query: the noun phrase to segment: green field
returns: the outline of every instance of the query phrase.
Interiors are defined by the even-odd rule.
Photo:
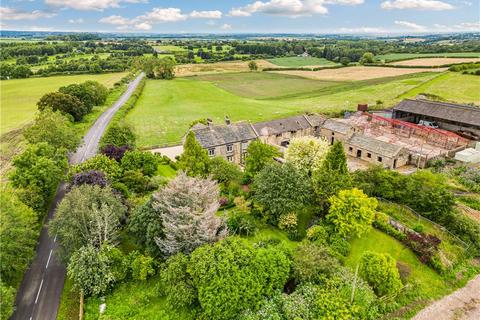
[[[446,100],[461,103],[474,103],[480,106],[480,77],[475,75],[466,75],[454,72],[449,72],[440,75],[428,82],[422,84],[407,92],[400,97],[403,98],[412,98],[421,93],[427,93],[436,95]]]
[[[278,66],[285,67],[292,67],[315,66],[334,66],[338,64],[323,58],[309,57],[298,57],[284,57],[278,58],[268,59],[268,61]]]
[[[259,99],[277,97],[307,92],[311,92],[331,86],[340,84],[340,82],[328,81],[319,81],[296,76],[278,74],[261,72],[252,72],[250,73],[229,73],[206,75],[191,77],[191,79],[196,80],[209,81],[218,87],[226,90],[232,93],[243,97]]]
[[[459,53],[395,53],[375,56],[375,60],[380,61],[390,62],[394,61],[412,59],[418,58],[439,57],[459,58],[466,57],[475,57],[480,58],[480,52],[461,52]]]
[[[43,94],[57,90],[61,86],[68,85],[74,83],[79,83],[88,80],[95,80],[100,82],[109,87],[112,87],[114,83],[120,80],[127,73],[109,73],[111,74],[89,75],[59,76],[42,78],[19,79],[9,80],[4,80],[0,81],[1,103],[0,120],[1,118],[0,131],[2,134],[6,132],[23,126],[33,119],[37,108],[36,103]]]
[[[227,114],[233,121],[245,120],[258,121],[283,117],[308,111],[315,112],[335,112],[348,109],[353,111],[358,103],[366,103],[375,104],[376,100],[382,100],[386,106],[392,105],[398,100],[398,96],[412,89],[435,76],[429,72],[394,78],[380,79],[328,86],[319,83],[320,88],[315,91],[299,93],[284,97],[286,77],[281,76],[277,78],[267,74],[261,73],[259,77],[265,77],[265,80],[257,79],[259,81],[269,81],[269,86],[262,87],[269,95],[274,91],[280,94],[283,98],[258,99],[246,98],[233,93],[240,90],[253,92],[258,89],[255,82],[250,82],[251,88],[246,85],[240,89],[235,88],[228,91],[218,87],[221,85],[208,81],[191,80],[193,78],[178,78],[170,81],[148,80],[145,88],[136,106],[127,116],[127,120],[133,124],[138,135],[138,143],[140,147],[148,147],[169,144],[180,143],[182,137],[191,122],[200,118],[210,117],[214,122],[221,123]],[[228,75],[223,86],[232,88],[228,81],[237,82],[241,80]],[[247,78],[251,75],[242,74]],[[272,89],[271,85],[279,87]]]

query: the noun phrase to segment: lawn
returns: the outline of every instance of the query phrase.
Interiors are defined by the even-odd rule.
[[[428,57],[466,57],[480,57],[480,52],[462,52],[458,53],[394,53],[374,56],[377,61],[382,61],[389,62],[407,59],[421,58]]]
[[[339,64],[328,60],[324,58],[308,57],[294,57],[285,57],[268,59],[268,61],[278,66],[285,67],[294,67],[315,66],[335,66]]]
[[[436,95],[449,101],[463,103],[471,103],[480,104],[480,77],[473,75],[466,75],[455,72],[448,72],[438,76],[427,82],[423,83],[402,95],[401,98],[412,98],[421,93],[426,93]]]
[[[126,73],[108,73],[110,74],[88,75],[58,76],[53,77],[5,80],[0,81],[1,103],[0,120],[1,118],[0,131],[2,134],[8,131],[22,127],[33,119],[37,108],[36,104],[40,97],[46,93],[55,91],[61,86],[82,82],[88,80],[95,80],[100,82],[109,87],[126,75]]]
[[[170,144],[181,143],[181,139],[192,121],[202,118],[210,118],[216,123],[222,123],[226,114],[234,121],[249,120],[253,122],[289,116],[307,111],[316,112],[338,112],[342,110],[355,110],[358,103],[368,103],[374,105],[377,100],[382,100],[386,106],[390,106],[399,101],[398,96],[435,76],[427,73],[384,79],[377,79],[323,87],[312,92],[295,93],[287,97],[257,100],[236,95],[221,88],[213,82],[192,80],[191,78],[178,78],[170,81],[154,80],[148,80],[145,88],[135,108],[128,114],[126,119],[134,125],[138,138],[138,147],[150,147]],[[256,90],[256,82],[251,82],[252,89],[245,84],[242,90]],[[275,78],[279,80],[280,86],[284,89],[286,78]],[[271,86],[277,85],[271,77]],[[276,89],[264,88],[264,90],[278,90]],[[232,86],[227,83],[222,86]]]
[[[340,84],[342,82],[314,80],[295,76],[263,72],[248,72],[244,73],[230,73],[206,75],[191,77],[194,80],[210,81],[216,86],[226,90],[236,95],[248,98],[253,98],[257,99],[270,98],[313,91],[327,87]]]
[[[407,280],[410,282],[414,281],[418,283],[421,296],[433,298],[440,296],[449,288],[439,274],[427,266],[421,263],[413,252],[397,240],[378,230],[373,229],[361,238],[352,239],[351,244],[351,252],[345,261],[353,270],[360,261],[363,254],[367,251],[371,251],[381,253],[388,253],[396,260],[408,266],[410,270]]]

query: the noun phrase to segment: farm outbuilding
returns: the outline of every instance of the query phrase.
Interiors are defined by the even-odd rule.
[[[420,120],[435,121],[441,129],[457,132],[466,133],[472,133],[480,138],[480,108],[464,105],[420,99],[406,99],[397,104],[393,109],[393,118],[415,123],[419,123]]]

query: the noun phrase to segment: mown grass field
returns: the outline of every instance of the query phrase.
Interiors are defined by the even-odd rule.
[[[436,95],[446,100],[461,103],[474,103],[478,105],[480,104],[480,77],[473,75],[466,75],[454,72],[448,72],[440,75],[428,82],[423,83],[416,87],[404,93],[400,98],[412,98],[421,93],[427,93]]]
[[[326,86],[321,84],[317,90],[306,92],[298,92],[285,96],[286,87],[284,82],[290,80],[283,76],[275,77],[262,73],[257,77],[265,77],[256,81],[264,81],[259,89],[258,83],[245,81],[244,87],[234,88],[229,82],[239,82],[252,76],[248,73],[244,74],[239,73],[235,79],[231,74],[226,77],[222,86],[229,87],[231,91],[227,91],[211,81],[201,81],[188,78],[178,78],[170,81],[148,80],[145,88],[136,106],[127,116],[127,120],[133,124],[138,136],[138,146],[143,147],[149,147],[170,144],[180,143],[183,135],[191,122],[200,118],[210,118],[217,123],[222,123],[226,114],[234,121],[244,120],[257,121],[283,117],[305,112],[338,112],[342,110],[354,110],[358,103],[368,103],[374,105],[377,100],[382,100],[387,107],[398,101],[398,96],[431,79],[434,75],[430,73],[423,73],[399,77],[378,79]],[[237,94],[240,89],[243,92],[259,90],[270,99],[256,99],[243,97]],[[272,97],[275,92],[282,97]]]
[[[314,66],[334,66],[339,64],[323,58],[311,57],[282,57],[278,58],[268,59],[268,61],[278,66],[285,67],[293,67]]]
[[[1,106],[0,117],[0,134],[22,127],[33,119],[37,110],[36,104],[42,95],[49,92],[56,91],[59,87],[88,80],[93,80],[98,81],[109,87],[126,75],[126,73],[108,73],[110,74],[90,75],[58,76],[53,77],[5,80],[0,81],[0,87],[1,95],[0,102]]]
[[[209,81],[216,86],[237,95],[248,98],[263,99],[301,93],[306,92],[310,92],[331,86],[340,84],[342,82],[328,81],[318,81],[296,76],[259,72],[250,72],[248,73],[240,73],[220,74],[204,75],[190,78],[194,80]]]
[[[406,59],[422,58],[431,57],[452,57],[450,58],[456,57],[460,58],[465,57],[475,57],[480,58],[480,52],[462,52],[458,53],[394,53],[374,56],[377,61],[382,61],[388,62]]]

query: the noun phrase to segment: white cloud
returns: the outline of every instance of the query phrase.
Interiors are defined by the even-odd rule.
[[[386,29],[378,27],[356,27],[352,28],[340,28],[338,31],[338,32],[343,33],[353,33],[366,34],[370,33],[375,34],[381,34],[388,33],[388,31]]]
[[[455,32],[476,31],[476,32],[480,31],[480,22],[464,22],[462,23],[457,24],[453,25],[435,24],[434,23],[434,27],[438,30],[436,31],[445,32]]]
[[[240,17],[246,17],[258,12],[271,15],[284,16],[295,18],[295,17],[308,16],[319,14],[323,15],[328,13],[328,8],[324,5],[355,5],[362,4],[364,0],[271,0],[266,2],[261,1],[257,1],[242,7],[234,8],[229,11],[229,16]]]
[[[189,14],[189,17],[194,18],[213,19],[220,19],[222,16],[222,12],[217,10],[211,11],[195,11],[195,10]]]
[[[102,11],[108,8],[119,8],[121,3],[147,3],[147,0],[45,0],[45,4],[49,5],[62,8],[66,8],[78,10],[83,10],[87,11],[89,10]]]
[[[177,8],[153,8],[151,11],[146,13],[145,15],[139,16],[133,20],[143,21],[147,21],[153,23],[157,23],[174,22],[186,20],[189,16],[182,14],[181,9]]]
[[[68,22],[72,24],[81,24],[85,21],[81,18],[77,18],[79,19],[69,19]]]
[[[385,1],[380,5],[384,9],[403,9],[424,10],[430,10],[437,11],[455,9],[452,5],[446,2],[434,0],[394,0],[390,1]]]
[[[404,21],[395,21],[394,23],[397,25],[419,32],[423,32],[427,30],[427,29],[425,26],[417,24],[412,22]]]
[[[35,20],[39,18],[51,18],[55,16],[57,14],[53,13],[45,12],[44,11],[36,10],[30,12],[26,11],[21,11],[13,8],[7,7],[2,7],[4,6],[0,7],[0,15],[2,20]]]
[[[208,19],[220,19],[222,15],[222,11],[194,11],[188,14],[183,14],[180,8],[154,8],[142,15],[132,18],[126,18],[118,15],[114,15],[102,18],[98,21],[101,23],[109,24],[117,26],[117,29],[122,30],[129,30],[127,29],[146,31],[152,29],[154,24],[163,23],[169,23],[183,21],[191,18]]]
[[[103,23],[115,25],[127,25],[132,24],[130,19],[128,19],[118,15],[111,15],[113,16],[104,17],[99,20],[100,23]]]
[[[227,23],[223,24],[220,28],[223,30],[229,30],[233,27],[229,24],[225,24]]]

